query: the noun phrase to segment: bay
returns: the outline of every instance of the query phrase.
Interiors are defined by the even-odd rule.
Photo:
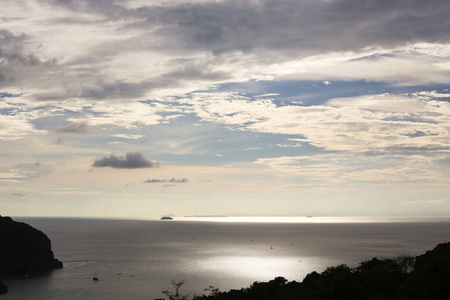
[[[65,268],[44,275],[15,278],[1,278],[9,287],[9,293],[1,297],[6,300],[41,299],[152,299],[164,297],[161,291],[171,288],[171,280],[186,281],[182,289],[186,292],[202,294],[204,289],[211,285],[223,290],[246,287],[255,281],[267,281],[281,275],[289,280],[301,281],[311,271],[321,272],[328,267],[343,264],[355,267],[362,261],[375,257],[386,258],[402,254],[419,255],[439,244],[450,240],[450,222],[446,219],[418,219],[318,218],[273,218],[269,219],[219,218],[181,218],[177,221],[160,221],[50,218],[14,218],[19,221],[25,222],[46,233],[52,241],[52,248],[57,258],[63,261]],[[91,280],[96,271],[100,281]]]

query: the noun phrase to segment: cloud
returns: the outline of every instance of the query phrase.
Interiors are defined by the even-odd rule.
[[[167,115],[172,111],[179,111],[175,108],[171,108],[163,104],[152,103],[134,102],[129,103],[125,102],[118,102],[98,101],[92,104],[86,103],[86,107],[84,108],[84,112],[89,119],[89,123],[93,126],[106,125],[113,125],[130,129],[139,127],[137,125],[155,125],[164,121],[164,117],[159,114],[165,111]],[[123,138],[126,136],[131,137],[131,135],[120,135],[119,137]],[[61,106],[65,106],[64,102]]]
[[[53,143],[53,145],[63,145],[65,144],[64,139],[60,138],[62,137],[57,137],[57,138]]]
[[[446,17],[450,9],[446,0],[421,1],[417,0],[403,0],[384,2],[349,0],[327,1],[266,0],[254,1],[173,1],[151,5],[129,1],[66,1],[48,0],[42,1],[26,0],[22,1],[4,0],[5,15],[14,16],[5,20],[6,29],[0,31],[0,58],[3,62],[0,68],[0,86],[26,93],[31,100],[52,101],[80,99],[91,100],[142,100],[157,95],[171,95],[209,88],[213,84],[254,79],[294,76],[319,79],[325,83],[338,78],[385,80],[428,83],[433,82],[447,83],[449,78],[448,53],[444,46],[450,42],[450,24]],[[432,50],[419,48],[424,43],[440,50]],[[100,22],[110,24],[106,27],[97,27]],[[399,54],[398,49],[412,49]],[[364,61],[354,61],[364,56]]]
[[[96,159],[92,165],[92,167],[108,167],[125,169],[144,168],[152,168],[160,166],[158,162],[152,162],[146,159],[142,153],[138,152],[131,152],[123,156],[117,156],[113,154],[100,159]]]
[[[277,147],[289,148],[290,147],[298,148],[302,147],[302,144],[301,144],[297,142],[297,143],[281,144],[276,144]]]
[[[418,98],[413,95],[396,95],[386,94],[332,99],[320,105],[305,106],[291,105],[278,106],[271,99],[253,99],[242,94],[227,92],[215,93],[194,93],[187,99],[182,100],[192,106],[195,113],[205,121],[223,123],[235,130],[241,130],[275,134],[293,135],[298,137],[297,141],[306,142],[325,150],[349,151],[397,155],[429,154],[433,151],[446,152],[450,151],[450,143],[448,139],[448,130],[450,123],[450,104],[445,101]],[[423,135],[416,134],[423,131]]]
[[[409,204],[416,204],[433,205],[441,205],[449,203],[450,201],[446,199],[429,199],[425,200],[418,200],[406,201],[402,203]]]
[[[168,180],[166,179],[159,179],[153,178],[155,179],[149,179],[143,182],[146,183],[168,183],[166,182],[173,183],[185,183],[189,182],[187,178],[175,179],[177,178],[172,178]]]
[[[22,197],[26,196],[26,194],[20,193],[14,193],[13,195],[18,197]]]
[[[45,167],[37,168],[34,164],[20,163],[21,164],[16,164],[9,168],[4,168],[0,165],[0,181],[6,180],[9,181],[23,181],[31,179],[36,177],[42,175],[48,174],[51,170]]]
[[[146,136],[143,135],[131,134],[116,134],[112,136],[125,139],[140,139]]]
[[[91,129],[87,121],[80,121],[82,122],[78,122],[67,125],[68,126],[59,127],[55,129],[55,132],[60,133],[79,134],[83,134],[90,133],[91,131]]]
[[[117,145],[129,145],[127,143],[118,141],[110,141],[112,142],[108,142],[108,144]]]
[[[188,113],[190,108],[186,104],[173,102],[167,103],[160,101],[149,102],[99,101],[93,102],[85,100],[61,100],[39,102],[30,100],[25,94],[14,97],[4,97],[0,96],[0,107],[1,111],[0,126],[0,140],[9,140],[20,139],[26,136],[35,135],[47,135],[48,131],[42,128],[54,128],[52,132],[65,136],[69,134],[90,134],[95,132],[97,136],[102,134],[106,128],[118,127],[135,130],[140,129],[144,126],[166,123]],[[115,132],[108,135],[123,139],[139,139],[146,136],[142,134],[119,134]],[[54,126],[61,122],[68,124],[63,126]],[[36,123],[39,129],[34,128]],[[100,131],[95,127],[101,127]],[[62,138],[58,144],[62,144]]]
[[[397,182],[420,181],[437,183],[440,179],[444,184],[448,184],[448,180],[442,177],[441,171],[437,170],[438,158],[432,159],[428,157],[418,155],[409,157],[401,156],[381,157],[383,156],[368,156],[361,153],[343,152],[345,153],[307,155],[301,156],[288,156],[272,158],[259,158],[254,163],[259,165],[263,165],[287,174],[300,176],[305,179],[332,184],[336,183],[343,184],[341,183],[370,182],[374,183],[381,182]]]
[[[0,88],[13,88],[19,84],[39,84],[48,77],[47,75],[54,71],[57,63],[55,59],[42,60],[36,55],[33,52],[29,45],[28,41],[30,37],[23,33],[18,35],[6,29],[0,29],[0,61],[2,62],[0,65]]]
[[[0,57],[2,60],[2,65],[0,69],[2,72],[0,77],[1,81],[14,81],[19,78],[13,77],[11,73],[3,73],[4,70],[9,72],[20,69],[19,67],[26,68],[33,68],[42,64],[44,64],[37,57],[32,54],[28,53],[25,48],[26,46],[26,41],[29,37],[24,34],[16,35],[12,32],[5,29],[0,29]]]
[[[172,178],[167,182],[174,183],[184,183],[188,182],[188,179],[186,178],[178,179]]]
[[[358,97],[335,98],[327,101],[326,105],[337,107],[357,107],[361,109],[405,113],[413,113],[423,108],[423,102],[416,100],[418,99],[406,96],[402,96],[386,94],[382,94],[380,95],[365,95]]]
[[[201,51],[210,51],[218,54],[237,50],[247,52],[258,49],[279,50],[292,53],[303,53],[356,50],[374,46],[393,47],[416,41],[433,42],[449,42],[450,25],[446,17],[450,9],[446,0],[421,1],[417,0],[403,0],[388,2],[380,2],[352,0],[326,1],[306,0],[308,1],[282,0],[274,2],[269,0],[259,1],[209,1],[173,3],[151,6],[129,7],[113,2],[102,1],[94,4],[90,1],[50,1],[70,10],[75,10],[102,16],[113,21],[114,18],[124,20],[124,28],[155,30],[158,38],[152,39],[145,35],[140,37],[141,41],[137,46],[150,47],[150,42],[155,46],[174,51],[195,49]],[[435,28],[441,28],[437,35]]]
[[[25,136],[43,134],[47,132],[43,130],[37,130],[29,121],[24,118],[20,116],[9,115],[1,114],[0,125],[0,141],[4,141],[21,139]]]
[[[146,183],[158,183],[167,182],[167,180],[163,179],[149,179],[143,182]]]

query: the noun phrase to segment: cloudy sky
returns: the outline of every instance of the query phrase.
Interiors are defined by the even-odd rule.
[[[340,216],[450,216],[450,3],[446,0],[179,0],[2,0],[0,17],[0,214],[15,216],[71,216],[137,218],[156,218],[163,215]]]

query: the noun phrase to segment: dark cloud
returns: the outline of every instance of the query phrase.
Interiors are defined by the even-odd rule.
[[[172,178],[168,181],[171,183],[184,183],[188,182],[188,179],[186,178],[178,179]]]
[[[18,197],[22,197],[26,196],[26,194],[20,193],[14,193],[13,195]]]
[[[148,30],[152,37],[141,36],[132,43],[127,43],[126,47],[156,49],[167,51],[183,51],[194,50],[209,51],[216,54],[232,51],[257,52],[261,54],[258,49],[300,55],[317,54],[332,51],[343,51],[361,49],[373,46],[384,46],[389,47],[421,42],[448,42],[450,38],[450,7],[447,0],[394,0],[336,0],[328,1],[306,0],[217,1],[189,3],[184,2],[127,8],[126,1],[48,0],[46,2],[74,11],[81,11],[97,15],[110,20],[119,20],[126,25],[122,30],[132,27],[137,27]]]
[[[55,129],[55,132],[62,133],[79,134],[83,134],[88,133],[92,130],[91,129],[88,123],[89,122],[84,121],[81,122],[73,123],[63,127],[59,127]]]
[[[94,44],[85,52],[64,63],[50,59],[45,61],[26,47],[28,36],[0,30],[0,59],[4,60],[0,67],[0,86],[22,84],[26,87],[37,87],[41,89],[29,95],[38,100],[57,100],[75,98],[98,100],[121,99],[142,99],[154,90],[187,87],[191,81],[216,83],[230,79],[234,75],[222,70],[221,66],[238,63],[239,56],[226,56],[230,53],[242,53],[251,55],[249,65],[266,65],[288,60],[340,51],[359,51],[370,48],[393,48],[422,42],[441,43],[450,43],[450,7],[447,0],[392,0],[313,0],[205,1],[189,3],[172,1],[134,8],[126,1],[104,0],[43,0],[38,3],[88,17],[79,20],[81,25],[87,19],[100,24],[108,23],[118,26],[122,36],[130,36]],[[132,82],[118,76],[114,76],[104,73],[105,67],[113,63],[117,57],[124,53],[142,51],[162,52],[167,55],[196,58],[192,59],[175,59],[169,62],[165,73],[151,78],[151,72],[143,71],[142,81]],[[46,22],[54,24],[79,22],[74,18],[51,18]],[[63,90],[54,92],[49,87],[60,86]]]
[[[79,98],[96,100],[119,99],[140,98],[144,96],[146,92],[155,88],[158,87],[162,88],[167,86],[162,84],[160,85],[157,83],[144,81],[139,83],[128,83],[121,80],[109,81],[101,76],[99,68],[93,66],[89,68],[90,77],[97,77],[97,79],[91,87],[87,87],[74,84],[64,92],[41,92],[33,94],[33,98],[37,100],[54,101],[70,98]],[[84,72],[77,74],[73,74],[73,83],[83,82]]]
[[[108,81],[103,77],[99,68],[92,66],[90,69],[90,77],[97,77],[97,79],[91,87],[81,86],[72,86],[67,91],[59,93],[49,92],[41,92],[33,94],[33,98],[37,100],[49,101],[55,101],[70,98],[79,98],[95,100],[130,99],[143,99],[149,91],[153,91],[168,88],[182,87],[190,80],[215,80],[227,78],[225,72],[200,71],[191,69],[192,74],[189,73],[189,69],[184,69],[180,68],[157,77],[146,80],[136,83],[132,83],[121,80]],[[83,82],[83,74],[76,74],[73,78],[74,82]]]
[[[80,91],[80,95],[84,98],[93,99],[100,99],[98,100],[107,99],[134,98],[139,98],[144,96],[146,91],[154,89],[155,85],[157,86],[159,85],[152,82],[145,81],[138,83],[129,83],[121,81],[121,80],[113,82],[106,82],[102,80],[99,80],[94,88],[89,89],[85,88]]]
[[[114,17],[117,18],[122,18],[129,14],[129,10],[122,6],[123,4],[127,4],[128,0],[98,0],[94,1],[86,0],[44,0],[40,2],[46,3],[52,6],[56,6],[63,7],[72,11],[77,12],[81,12],[97,14],[108,16],[110,18]],[[70,18],[66,21],[70,24],[74,22],[74,18]]]
[[[163,179],[149,179],[143,182],[146,183],[158,183],[167,182],[167,180]]]
[[[28,38],[25,34],[17,35],[9,31],[4,29],[0,29],[0,56],[3,60],[2,65],[2,70],[3,68],[7,69],[9,64],[15,63],[25,65],[35,65],[40,62],[38,58],[31,54],[26,54],[24,50],[24,44]]]
[[[92,165],[92,167],[102,167],[123,168],[129,169],[138,168],[151,168],[160,166],[158,162],[152,162],[146,159],[142,153],[138,152],[134,152],[132,153],[128,153],[124,156],[117,156],[113,154],[100,159],[96,159]]]
[[[168,180],[166,179],[159,179],[153,178],[155,179],[149,179],[143,182],[146,183],[180,183],[185,183],[189,182],[187,178],[175,179],[177,178],[172,178]]]
[[[37,56],[32,53],[29,53],[29,49],[26,49],[26,44],[29,37],[24,34],[17,35],[5,29],[0,29],[0,87],[7,87],[21,82],[26,78],[32,78],[39,73],[41,74],[53,68],[56,64],[56,60],[51,59],[46,61],[40,60]],[[38,81],[42,78],[34,78]]]
[[[248,1],[226,1],[218,3],[202,3],[157,9],[160,11],[158,21],[168,25],[166,20],[177,20],[177,26],[161,29],[161,34],[177,38],[183,48],[197,47],[218,54],[230,51],[254,52],[263,49],[269,51],[284,52],[290,56],[295,53],[306,55],[325,53],[331,51],[352,51],[374,46],[392,47],[420,41],[427,42],[448,42],[450,38],[450,22],[448,17],[450,9],[447,1],[423,1],[419,0],[381,1],[364,0],[312,1],[283,0],[279,1],[265,0],[255,4]],[[145,23],[150,22],[156,17],[153,9]]]
[[[60,137],[56,137],[58,138],[52,143],[55,145],[62,145],[64,144],[64,140]]]
[[[185,64],[184,66],[183,64],[177,69],[164,75],[165,78],[173,80],[183,81],[188,80],[209,81],[213,80],[216,81],[225,80],[231,77],[231,74],[227,73],[228,72],[216,71],[208,70],[208,66],[203,65],[199,63],[195,65]]]

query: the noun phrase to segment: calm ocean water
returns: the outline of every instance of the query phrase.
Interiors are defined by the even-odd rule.
[[[341,264],[357,266],[360,261],[376,257],[392,257],[402,254],[421,254],[442,242],[450,241],[450,220],[419,221],[415,220],[404,221],[391,219],[379,220],[356,219],[352,220],[305,218],[304,222],[268,222],[234,222],[158,221],[31,218],[14,218],[27,223],[46,233],[52,241],[52,247],[56,257],[64,262],[64,268],[42,276],[21,278],[2,278],[10,290],[1,300],[52,299],[152,299],[165,296],[160,292],[170,288],[171,280],[185,280],[184,291],[202,294],[204,288],[213,285],[221,290],[245,287],[256,281],[266,281],[278,276],[300,281],[311,271],[323,271],[326,267]],[[91,280],[96,270],[99,278],[98,282]]]

